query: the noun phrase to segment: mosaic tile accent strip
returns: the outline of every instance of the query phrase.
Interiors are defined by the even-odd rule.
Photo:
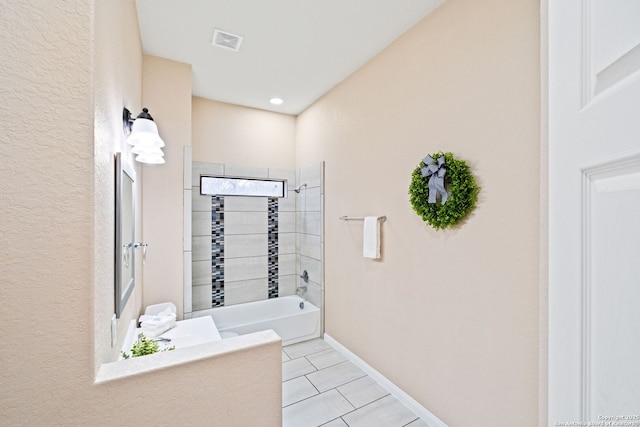
[[[278,218],[278,198],[269,198],[268,201],[268,297],[269,299],[278,297]]]
[[[218,307],[224,305],[224,197],[218,196],[212,196],[211,199],[211,260],[212,284],[211,307]]]

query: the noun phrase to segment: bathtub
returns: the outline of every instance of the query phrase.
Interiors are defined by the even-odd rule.
[[[271,329],[275,331],[282,339],[282,344],[286,345],[314,338],[320,337],[320,312],[319,308],[297,296],[286,296],[266,300],[202,310],[193,312],[192,317],[212,316],[218,330],[223,338],[234,333],[241,335]],[[304,308],[300,309],[300,303],[303,303]]]

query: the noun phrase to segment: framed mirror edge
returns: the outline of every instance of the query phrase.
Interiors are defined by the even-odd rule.
[[[115,157],[115,264],[114,274],[115,278],[114,300],[116,319],[120,317],[135,286],[135,256],[134,252],[135,232],[135,182],[136,178],[135,171],[131,165],[122,158],[122,153],[116,152]]]

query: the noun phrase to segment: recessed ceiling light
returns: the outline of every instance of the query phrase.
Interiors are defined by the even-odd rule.
[[[271,97],[269,100],[270,103],[274,105],[280,105],[284,103],[283,99],[278,97]]]

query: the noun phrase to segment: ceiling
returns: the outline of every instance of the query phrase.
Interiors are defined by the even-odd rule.
[[[160,0],[136,0],[138,17],[144,53],[186,63],[192,64],[192,95],[218,101],[293,115],[299,114],[339,83],[362,66],[415,24],[445,1],[443,0]],[[238,53],[212,45],[214,28],[243,37]],[[272,97],[280,97],[285,101],[281,106],[272,105],[268,100]]]

